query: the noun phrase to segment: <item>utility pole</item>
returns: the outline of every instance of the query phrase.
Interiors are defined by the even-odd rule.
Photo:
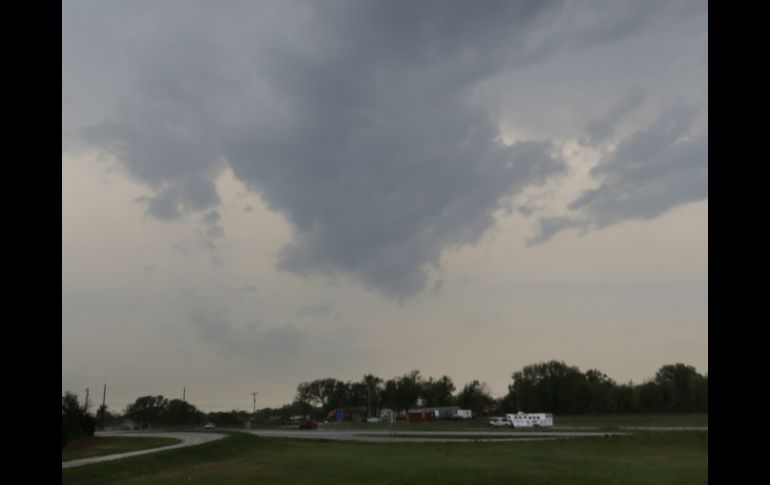
[[[87,414],[88,407],[89,393],[89,388],[86,388],[86,395],[84,405],[84,410]]]
[[[105,408],[106,406],[106,390],[107,386],[105,383],[103,393],[103,399],[102,408]]]
[[[183,399],[182,399],[185,403],[186,401],[186,387],[187,386],[183,387]]]
[[[255,392],[252,392],[253,400],[253,412],[255,419],[256,417],[256,395],[259,393]]]

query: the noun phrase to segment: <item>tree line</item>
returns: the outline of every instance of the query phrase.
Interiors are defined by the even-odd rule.
[[[387,380],[366,374],[361,381],[341,381],[331,377],[298,384],[294,408],[304,414],[323,416],[334,409],[349,407],[366,407],[369,415],[384,407],[400,411],[418,406],[429,407],[455,405],[472,411],[474,415],[487,415],[519,412],[547,412],[555,414],[644,413],[708,413],[708,375],[700,375],[694,367],[679,363],[662,366],[652,379],[638,385],[617,383],[599,370],[593,369],[582,372],[576,367],[556,360],[529,365],[514,373],[506,395],[500,398],[493,398],[487,385],[477,380],[467,383],[455,394],[456,387],[449,376],[423,378],[418,370]]]
[[[251,419],[263,421],[285,419],[295,415],[308,415],[316,419],[323,419],[338,408],[359,408],[364,415],[375,416],[386,407],[398,412],[417,407],[458,406],[472,411],[475,417],[518,412],[545,412],[564,415],[622,413],[708,413],[708,374],[700,375],[694,367],[680,363],[662,366],[653,377],[640,384],[618,383],[599,370],[591,369],[584,372],[561,361],[554,360],[526,366],[512,374],[507,394],[494,399],[487,384],[474,379],[458,390],[451,378],[445,375],[438,378],[424,377],[418,369],[387,380],[367,373],[358,381],[346,381],[328,377],[300,383],[293,402],[277,408],[263,408],[254,413],[238,410],[205,413],[192,404],[180,399],[169,400],[161,396],[142,396],[117,415],[101,405],[94,418],[77,401],[77,396],[68,392],[62,397],[63,419],[63,442],[66,421],[70,435],[93,435],[93,426],[108,426],[118,419],[130,419],[140,427],[195,425],[210,422],[223,426],[239,426]]]

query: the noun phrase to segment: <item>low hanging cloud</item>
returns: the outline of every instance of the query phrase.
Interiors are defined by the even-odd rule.
[[[278,253],[278,268],[299,274],[340,275],[401,300],[427,287],[444,250],[477,243],[494,221],[493,214],[525,189],[567,171],[555,141],[543,138],[520,140],[510,146],[500,142],[498,92],[490,91],[488,81],[541,61],[560,51],[616,41],[644,27],[667,3],[631,8],[598,5],[581,8],[564,1],[411,2],[407,1],[364,1],[226,3],[222,8],[203,2],[186,2],[184,13],[167,5],[142,10],[125,21],[144,35],[141,40],[127,38],[122,45],[136,78],[111,115],[84,130],[86,140],[114,155],[133,177],[154,190],[147,202],[148,214],[163,220],[179,219],[192,212],[214,213],[220,201],[213,181],[228,166],[237,178],[288,219],[294,230],[293,240]],[[600,219],[613,195],[609,188],[572,204]],[[609,180],[624,162],[609,160],[603,164]],[[592,138],[604,138],[612,127],[596,125]],[[204,221],[209,232],[219,227]]]

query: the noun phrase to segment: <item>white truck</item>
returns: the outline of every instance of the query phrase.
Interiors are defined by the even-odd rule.
[[[488,426],[491,428],[499,428],[512,427],[512,423],[506,418],[502,417],[491,417],[488,422]]]
[[[507,414],[506,418],[511,424],[513,428],[534,427],[536,428],[541,427],[553,427],[553,416],[549,413],[526,413],[520,412],[515,414]]]

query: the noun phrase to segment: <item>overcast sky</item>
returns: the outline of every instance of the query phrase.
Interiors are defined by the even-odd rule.
[[[665,364],[682,362],[708,372],[708,18],[706,1],[318,1],[65,1],[62,12],[62,388],[101,399],[102,385],[107,384],[107,405],[116,411],[143,394],[182,397],[205,410],[251,409],[254,390],[259,408],[291,402],[299,382],[325,377],[359,380],[366,372],[388,378],[418,369],[426,376],[450,375],[458,388],[475,378],[487,383],[497,397],[505,394],[513,372],[530,363],[557,359],[585,370],[597,367],[619,382],[640,382]]]

